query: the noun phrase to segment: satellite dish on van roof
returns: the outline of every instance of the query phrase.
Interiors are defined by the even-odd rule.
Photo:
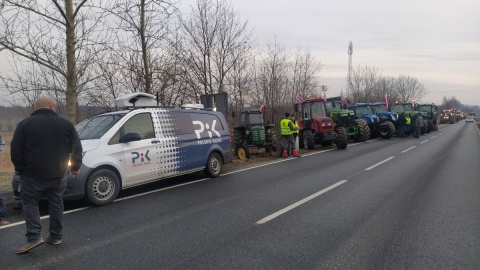
[[[124,108],[127,107],[149,107],[156,106],[158,105],[154,95],[148,94],[149,93],[135,92],[137,93],[132,93],[124,95],[117,97],[114,101],[115,106]]]

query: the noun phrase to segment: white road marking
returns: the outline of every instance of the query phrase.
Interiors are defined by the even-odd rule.
[[[429,141],[429,139],[426,140],[421,142],[420,144],[422,144]]]
[[[437,135],[436,135],[432,137],[430,138],[432,139],[437,137]]]
[[[401,152],[402,153],[404,153],[410,150],[415,148],[417,146],[413,146]]]
[[[267,222],[303,204],[327,192],[347,182],[349,180],[342,180],[322,190],[303,199],[297,202],[278,211],[256,222],[257,225],[265,224]]]
[[[166,190],[175,188],[192,184],[212,179],[210,178],[204,178],[198,180],[185,183],[165,188],[146,192],[139,194],[121,198],[114,200],[114,202],[121,201],[138,197]],[[222,176],[244,171],[261,167],[281,162],[292,160],[293,159],[284,159],[276,161],[271,162],[264,164],[243,169],[238,170],[222,174],[220,175]],[[21,222],[17,222],[6,225],[0,227],[0,230],[19,225],[26,224],[22,220]],[[92,207],[82,207],[84,208],[72,209],[74,210],[65,211],[64,214],[67,214],[88,209]],[[329,149],[316,152],[303,155],[303,156],[307,156],[314,155],[334,150],[335,149]],[[45,216],[41,216],[41,219],[45,219],[49,218],[49,214]],[[349,147],[360,144],[359,142],[354,144],[349,144]]]
[[[379,162],[376,164],[365,169],[366,170],[370,170],[390,160],[396,158],[393,156],[391,157],[390,157],[380,162]]]

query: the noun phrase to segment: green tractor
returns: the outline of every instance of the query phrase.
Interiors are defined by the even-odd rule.
[[[243,110],[240,115],[240,125],[234,127],[234,133],[235,149],[237,154],[240,159],[250,159],[250,148],[265,148],[265,152],[268,153],[275,154],[278,150],[275,132],[275,125],[271,124],[264,124],[264,111],[263,106],[259,109],[253,109]]]
[[[355,112],[351,110],[347,110],[346,108],[348,104],[343,104],[341,97],[332,97],[327,99],[327,111],[328,115],[332,118],[336,126],[343,126],[347,132],[349,138],[357,142],[364,142],[370,138],[371,132],[369,127],[366,121],[360,118],[356,119]]]
[[[427,128],[426,133],[428,133],[431,131],[438,131],[439,118],[438,107],[434,104],[417,104],[416,109],[422,113],[422,115],[423,119],[427,121]]]
[[[390,111],[395,112],[399,114],[403,112],[410,115],[412,128],[413,128],[416,117],[418,114],[422,115],[423,121],[423,126],[421,129],[420,134],[423,135],[428,132],[428,122],[426,118],[427,114],[423,112],[417,111],[415,108],[415,104],[413,103],[395,103],[390,106]]]

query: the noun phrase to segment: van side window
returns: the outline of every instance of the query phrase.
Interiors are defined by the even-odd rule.
[[[108,145],[118,144],[122,136],[128,133],[137,133],[140,135],[141,139],[145,139],[154,138],[155,136],[152,119],[150,113],[143,113],[134,116],[127,121],[113,136],[109,141]]]
[[[129,133],[138,133],[143,141],[144,138],[145,139],[155,138],[155,135],[154,128],[152,120],[151,115],[150,113],[142,113],[134,116],[127,121],[122,128],[123,129],[123,133],[122,135]]]

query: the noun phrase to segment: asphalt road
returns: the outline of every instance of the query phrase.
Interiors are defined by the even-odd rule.
[[[169,184],[146,194],[132,193],[109,206],[74,210],[64,215],[64,244],[57,246],[45,244],[24,255],[16,255],[14,251],[24,243],[24,223],[0,228],[0,269],[279,269],[480,269],[480,136],[474,124],[461,122],[453,125],[442,125],[438,131],[416,138],[394,138],[390,140],[376,140],[350,146],[345,150],[333,150],[318,152],[304,157],[278,160],[270,164],[223,175],[216,179],[205,179]],[[45,235],[48,222],[46,217],[43,221]]]

